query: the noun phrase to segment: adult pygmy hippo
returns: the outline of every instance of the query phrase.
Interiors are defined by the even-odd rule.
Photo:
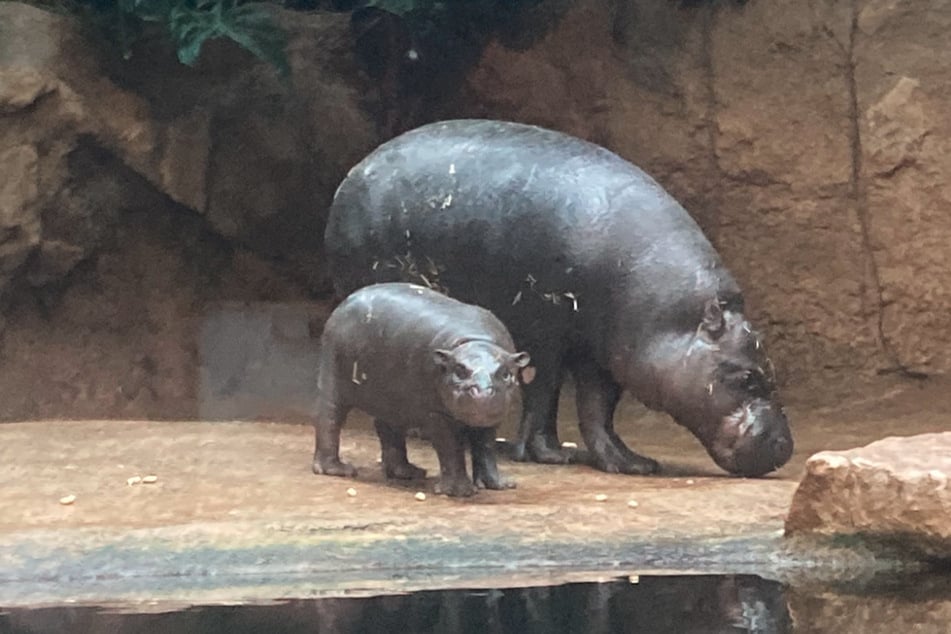
[[[575,378],[580,430],[598,469],[641,475],[656,471],[657,462],[632,452],[614,432],[612,416],[624,388],[649,407],[667,412],[699,439],[716,463],[730,473],[756,477],[780,467],[790,458],[793,444],[786,417],[778,401],[771,367],[759,338],[745,319],[742,292],[701,230],[684,208],[644,172],[606,149],[568,135],[528,125],[486,120],[455,120],[426,125],[384,143],[350,171],[335,195],[325,235],[332,278],[339,294],[379,280],[411,280],[430,286],[461,300],[488,308],[507,326],[519,348],[531,354],[538,376],[524,391],[524,406],[515,457],[553,463],[568,460],[557,439],[556,412],[564,369]]]
[[[435,446],[442,476],[436,490],[451,496],[471,496],[479,483],[490,490],[515,486],[499,476],[494,451],[494,429],[503,421],[519,398],[519,378],[529,362],[529,355],[515,352],[512,340],[504,325],[486,309],[462,303],[430,289],[411,284],[390,283],[365,287],[353,293],[331,313],[322,333],[315,423],[316,445],[313,466],[314,473],[355,477],[355,468],[339,459],[340,430],[351,407],[372,415],[381,445],[384,471],[388,478],[409,479],[425,477],[425,471],[407,461],[405,431],[411,427],[421,427]],[[468,479],[465,458],[465,445],[472,446],[473,480]]]

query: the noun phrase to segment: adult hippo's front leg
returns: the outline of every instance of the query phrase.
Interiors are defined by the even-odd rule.
[[[613,416],[622,393],[621,387],[613,380],[610,374],[587,357],[572,360],[571,370],[576,386],[576,401],[580,430],[594,466],[605,472],[644,475],[655,473],[658,469],[658,463],[629,449],[614,431]]]

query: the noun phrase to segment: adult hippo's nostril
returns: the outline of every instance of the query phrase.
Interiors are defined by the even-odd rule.
[[[778,437],[773,440],[773,455],[778,456],[786,455],[791,452],[790,441],[784,437]]]
[[[794,446],[791,435],[783,434],[774,438],[772,452],[776,468],[780,467],[788,462],[792,455]]]

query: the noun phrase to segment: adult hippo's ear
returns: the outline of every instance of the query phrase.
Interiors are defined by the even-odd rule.
[[[707,301],[705,305],[701,325],[702,330],[707,333],[712,340],[716,340],[723,334],[725,327],[725,322],[722,308],[718,298],[714,298]]]

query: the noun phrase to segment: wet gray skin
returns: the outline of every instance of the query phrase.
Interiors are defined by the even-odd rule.
[[[608,472],[645,474],[657,471],[658,463],[629,449],[613,430],[613,414],[623,391],[668,414],[694,434],[720,467],[735,475],[758,476],[784,465],[794,445],[760,338],[746,321],[740,288],[694,220],[682,206],[641,170],[605,149],[561,133],[521,124],[480,120],[457,120],[426,125],[385,143],[354,167],[336,192],[325,235],[331,277],[340,297],[371,282],[411,280],[492,311],[507,327],[519,349],[529,353],[538,374],[525,389],[518,439],[510,449],[514,459],[563,464],[574,457],[560,445],[557,433],[558,394],[567,373],[574,377],[580,430],[594,466]]]
[[[339,459],[340,432],[350,410],[356,408],[372,416],[381,445],[384,471],[388,478],[413,479],[425,477],[425,471],[407,461],[406,430],[420,427],[437,452],[441,475],[436,491],[452,496],[471,496],[480,485],[488,489],[512,488],[514,484],[499,475],[495,455],[495,429],[520,403],[520,377],[531,359],[526,353],[517,353],[505,326],[487,310],[467,305],[424,287],[400,283],[372,285],[356,291],[342,302],[329,317],[322,335],[315,420],[316,442],[313,469],[318,474],[353,477],[357,469]],[[465,460],[466,446],[472,452],[473,478],[469,480]]]

